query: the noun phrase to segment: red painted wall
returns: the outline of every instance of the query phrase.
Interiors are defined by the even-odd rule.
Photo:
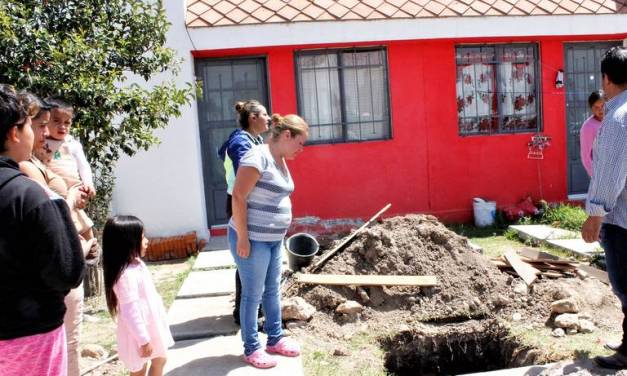
[[[386,214],[431,213],[446,221],[464,221],[472,219],[472,197],[482,197],[496,200],[499,206],[512,204],[529,195],[536,199],[554,201],[567,199],[567,165],[565,101],[564,89],[556,89],[554,85],[556,70],[564,68],[563,43],[572,41],[619,40],[627,37],[627,33],[620,35],[576,37],[490,38],[483,39],[410,41],[379,43],[363,43],[337,46],[378,45],[387,46],[392,129],[392,140],[308,146],[297,160],[290,162],[290,170],[296,183],[296,190],[292,197],[295,217],[316,216],[323,218],[368,218],[390,201],[393,207]],[[455,45],[463,43],[506,43],[515,41],[535,42],[539,44],[543,134],[553,137],[551,144],[545,151],[543,160],[527,159],[527,144],[533,134],[481,136],[458,136],[456,100]],[[252,55],[267,55],[272,111],[282,113],[297,113],[294,51],[300,49],[336,46],[320,46],[298,46],[262,47],[251,49],[193,52],[196,58]]]

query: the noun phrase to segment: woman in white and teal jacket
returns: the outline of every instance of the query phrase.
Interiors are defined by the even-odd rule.
[[[253,146],[263,144],[263,138],[261,135],[269,130],[269,124],[271,119],[266,109],[261,103],[256,100],[239,101],[235,105],[235,109],[238,113],[238,123],[240,127],[231,133],[228,139],[221,147],[218,152],[219,156],[224,162],[224,166],[226,174],[227,190],[226,212],[229,219],[232,217],[232,193],[235,180],[235,176],[241,159]],[[236,288],[235,307],[233,313],[234,320],[239,326],[239,312],[241,297],[241,284],[238,271],[236,271]]]

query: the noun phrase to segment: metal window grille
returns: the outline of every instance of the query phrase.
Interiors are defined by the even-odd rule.
[[[456,84],[459,135],[465,135],[537,132],[541,129],[539,86],[540,73],[538,67],[538,49],[536,44],[508,44],[502,45],[461,46],[456,48],[456,63],[457,69]]]
[[[297,69],[298,103],[299,112],[310,125],[309,143],[336,143],[386,139],[390,138],[390,120],[388,78],[386,51],[382,48],[354,49],[303,51],[297,52],[295,56]]]

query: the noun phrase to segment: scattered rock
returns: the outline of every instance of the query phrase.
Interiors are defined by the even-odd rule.
[[[577,334],[578,332],[577,328],[569,328],[566,330],[566,334],[571,335]]]
[[[508,306],[511,302],[511,300],[507,297],[503,295],[499,295],[495,297],[492,302],[494,306],[494,307],[498,308]]]
[[[349,300],[344,303],[340,304],[336,309],[336,312],[344,314],[348,314],[350,315],[359,313],[363,311],[363,306],[357,302],[355,301]]]
[[[333,353],[334,356],[349,356],[350,354],[350,353],[347,349],[339,347],[337,349],[336,347]]]
[[[83,357],[87,357],[95,359],[103,359],[107,357],[108,356],[108,352],[101,346],[96,344],[88,344],[84,346],[83,347],[81,353],[82,358]]]
[[[522,320],[522,314],[520,313],[514,313],[512,316],[512,320],[514,321],[518,321]]]
[[[307,323],[306,321],[298,320],[292,320],[294,321],[290,321],[285,324],[286,328],[291,330],[297,328],[303,327],[307,325]]]
[[[299,297],[292,297],[282,301],[281,306],[282,306],[281,311],[283,321],[284,320],[296,320],[305,321],[309,320],[316,310],[312,305],[306,302],[303,298]]]
[[[520,295],[527,295],[528,293],[528,287],[525,283],[521,281],[514,285],[514,292]]]
[[[551,312],[559,314],[566,313],[579,313],[579,306],[577,302],[573,297],[569,297],[564,299],[558,300],[551,304]]]
[[[591,321],[586,319],[580,319],[579,322],[580,333],[590,333],[595,332],[596,328],[595,324]]]
[[[357,291],[357,294],[360,300],[363,304],[367,304],[370,300],[370,298],[366,291],[361,287],[358,287],[356,291]]]
[[[565,331],[561,328],[557,328],[553,330],[551,334],[554,337],[558,337],[556,338],[564,337],[565,335]]]
[[[559,315],[555,317],[555,326],[560,328],[569,329],[573,328],[578,330],[579,326],[579,318],[577,314],[565,313]]]

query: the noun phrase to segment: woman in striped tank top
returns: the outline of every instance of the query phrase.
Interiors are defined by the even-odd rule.
[[[283,336],[281,324],[280,295],[279,291],[281,270],[282,242],[292,219],[290,195],[295,188],[285,160],[295,158],[302,150],[308,136],[308,124],[297,115],[282,116],[275,114],[272,118],[271,134],[267,144],[257,145],[250,149],[240,161],[232,196],[233,215],[229,223],[229,240],[231,252],[239,270],[242,289],[240,316],[242,339],[244,343],[244,357],[246,362],[258,368],[270,368],[275,366],[277,362],[271,354],[290,356],[299,356],[301,347],[295,342]],[[267,345],[264,351],[259,341],[257,326],[257,312],[260,302],[265,314],[264,332],[268,335]]]

